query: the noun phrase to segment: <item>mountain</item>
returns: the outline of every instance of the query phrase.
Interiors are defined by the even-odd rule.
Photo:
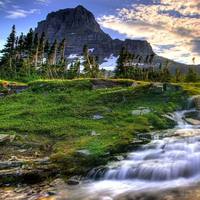
[[[64,37],[67,41],[66,56],[76,54],[81,55],[82,51],[84,45],[87,44],[89,49],[93,49],[93,54],[99,56],[101,63],[104,58],[108,57],[112,54],[117,57],[120,51],[123,46],[126,47],[129,51],[142,56],[153,54],[152,46],[146,41],[136,40],[128,40],[123,41],[116,39],[114,40],[100,28],[100,26],[95,19],[94,15],[89,11],[82,6],[77,6],[76,8],[72,8],[65,9],[50,13],[44,21],[39,22],[37,27],[34,31],[40,34],[44,32],[48,39],[52,42],[56,39],[60,42]]]
[[[99,56],[99,62],[105,65],[113,65],[113,61],[115,61],[122,47],[126,47],[129,52],[139,55],[143,57],[143,61],[145,61],[146,56],[154,54],[153,50],[151,46],[147,41],[141,40],[133,40],[127,39],[124,41],[117,39],[114,40],[100,28],[100,26],[97,22],[93,14],[82,6],[80,5],[75,8],[69,8],[50,13],[48,15],[44,21],[39,22],[37,28],[34,30],[41,35],[43,31],[44,32],[49,41],[52,42],[56,39],[60,41],[65,38],[67,42],[66,53],[66,57],[74,58],[77,55],[82,55],[82,50],[84,45],[87,45],[93,55]],[[181,68],[182,65],[186,71],[188,66],[183,64],[177,63],[171,60],[169,66],[174,72],[176,67]],[[156,64],[162,63],[166,63],[168,59],[156,56],[154,62]],[[111,66],[109,67],[115,67]]]
[[[163,57],[156,55],[153,62],[155,62],[153,63],[157,66],[161,65],[158,63],[162,63],[164,67],[165,65],[166,67],[166,63],[167,64],[169,68],[171,73],[175,74],[177,69],[179,69],[181,73],[186,74],[188,71],[189,67],[193,67],[199,74],[200,72],[200,65],[189,65],[177,62],[173,60],[165,58],[166,57]]]

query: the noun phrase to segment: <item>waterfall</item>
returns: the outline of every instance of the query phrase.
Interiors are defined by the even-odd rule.
[[[191,110],[177,111],[172,114],[172,116],[173,120],[177,122],[177,124],[176,128],[184,129],[188,128],[192,128],[193,126],[187,123],[184,118],[186,114],[197,111],[194,109],[189,109]]]
[[[184,186],[188,186],[200,182],[200,130],[198,126],[189,125],[185,120],[185,115],[196,110],[189,108],[192,110],[178,111],[169,116],[178,123],[174,129],[167,131],[168,135],[162,139],[156,138],[148,144],[144,145],[136,151],[129,153],[125,159],[120,161],[111,163],[104,167],[91,171],[89,175],[90,177],[90,182],[86,184],[82,187],[81,193],[78,199],[81,199],[83,194],[87,197],[101,197],[95,199],[112,199],[116,196],[128,192],[135,192],[153,190],[162,190],[166,188],[170,188]]]
[[[180,138],[169,138],[165,138],[161,140],[154,140],[149,144],[145,145],[138,151],[130,153],[126,159],[116,163],[114,167],[110,166],[106,171],[105,169],[103,174],[101,170],[101,180],[146,180],[150,182],[153,181],[165,181],[172,180],[180,178],[188,178],[196,175],[200,175],[200,137],[197,133],[197,136]],[[174,120],[177,121],[177,125],[176,129],[180,129],[186,131],[193,128],[193,126],[188,124],[184,119],[185,114],[196,111],[193,108],[192,110],[178,111],[173,114]],[[95,173],[94,178],[99,177],[99,173]]]
[[[103,179],[106,180],[146,180],[150,182],[153,181],[165,181],[172,180],[180,178],[188,178],[200,174],[200,136],[191,138],[175,139],[167,138],[163,140],[159,141],[154,141],[150,144],[140,151],[134,152],[128,155],[127,159],[120,162],[117,167],[111,168],[105,173]]]

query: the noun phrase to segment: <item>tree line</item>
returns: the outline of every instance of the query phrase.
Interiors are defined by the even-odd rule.
[[[182,74],[179,68],[176,69],[175,74],[171,74],[169,67],[169,60],[168,62],[167,60],[165,64],[161,64],[155,68],[155,64],[153,62],[155,55],[156,54],[147,55],[146,58],[142,58],[142,56],[136,55],[129,52],[128,51],[125,47],[123,47],[120,52],[119,57],[117,61],[117,65],[115,69],[115,77],[118,78],[127,78],[137,80],[147,81],[160,82],[196,82],[200,80],[200,77],[194,67],[189,67],[187,74]]]
[[[0,77],[3,79],[24,80],[28,80],[41,78],[56,79],[54,78],[70,79],[83,77],[92,78],[99,78],[107,76],[106,70],[100,69],[99,66],[99,60],[97,56],[92,55],[86,44],[83,48],[81,59],[79,57],[75,60],[71,61],[66,58],[67,41],[64,39],[61,41],[54,40],[54,42],[50,42],[43,32],[40,36],[37,32],[36,34],[31,28],[25,36],[22,32],[20,36],[17,37],[15,25],[13,25],[12,30],[3,49],[1,50],[0,67]],[[132,54],[123,47],[118,58],[114,78],[126,78],[138,80],[149,81],[168,82],[172,81],[177,82],[183,81],[190,82],[195,82],[199,80],[199,74],[191,67],[186,75],[181,74],[180,70],[177,68],[175,75],[171,74],[167,62],[165,66],[160,65],[157,69],[153,66],[154,54],[148,55],[144,58],[141,56]],[[143,67],[144,63],[149,67]]]
[[[98,62],[98,58],[90,54],[87,44],[83,47],[82,64],[79,59],[69,63],[65,56],[65,52],[67,45],[67,41],[64,39],[60,42],[56,40],[51,44],[43,32],[40,36],[38,33],[34,33],[33,29],[30,29],[28,33],[25,36],[22,32],[19,38],[16,33],[15,25],[13,25],[12,30],[3,49],[1,51],[2,55],[0,59],[0,74],[1,78],[12,79],[21,79],[25,78],[29,79],[40,78],[47,78],[51,79],[60,78],[77,78],[81,76],[88,77],[97,78],[100,73]],[[81,73],[81,64],[83,67],[83,73]]]

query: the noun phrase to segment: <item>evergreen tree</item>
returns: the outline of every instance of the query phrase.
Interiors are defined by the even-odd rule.
[[[33,44],[34,33],[32,28],[31,28],[25,38],[24,45],[24,49],[25,49],[29,64],[32,60]]]
[[[85,75],[85,77],[96,78],[97,78],[99,74],[99,70],[98,57],[91,55],[90,55],[87,45],[84,45],[83,50],[83,56],[84,60],[83,64],[84,68],[83,70]]]
[[[34,61],[34,65],[36,68],[38,64],[38,60],[39,48],[39,41],[38,34],[37,32],[34,36],[33,45],[33,53]]]
[[[67,73],[67,78],[71,79],[78,78],[80,75],[80,61],[78,60],[76,61],[74,62],[76,63],[71,63],[70,67]]]
[[[24,36],[22,32],[19,38],[17,49],[19,54],[19,60],[23,58],[23,53],[25,49],[24,48],[24,44],[25,40],[24,42]]]
[[[122,48],[119,55],[117,62],[117,67],[116,65],[115,73],[116,77],[123,77],[125,72],[124,68],[126,55],[126,51],[125,47],[122,47]]]
[[[98,58],[99,57],[91,56],[91,67],[92,65],[91,72],[91,78],[98,78],[99,73],[99,69]]]
[[[46,64],[48,64],[48,56],[50,52],[50,45],[48,40],[46,40],[44,50],[44,56],[46,59]]]
[[[186,74],[185,81],[188,82],[197,82],[198,80],[198,75],[196,71],[193,67],[191,67],[188,69],[188,73]]]
[[[89,51],[87,45],[84,45],[83,50],[83,57],[84,61],[83,62],[84,69],[83,70],[86,76],[90,76],[91,62],[90,64]]]
[[[13,25],[12,30],[8,38],[7,37],[7,42],[4,47],[4,49],[0,52],[3,54],[3,58],[2,59],[8,63],[11,70],[13,62],[13,61],[15,57],[15,52],[16,36],[16,32],[15,25]]]
[[[65,53],[66,41],[67,40],[63,39],[60,44],[58,49],[60,56],[60,62],[61,64],[65,64]]]
[[[162,77],[161,82],[170,82],[171,78],[171,74],[168,67],[165,67],[162,72],[162,76],[160,77]]]
[[[176,83],[181,81],[182,77],[181,79],[181,73],[180,69],[176,68],[175,77],[175,81]]]
[[[55,65],[57,60],[56,61],[57,53],[57,49],[58,47],[57,40],[55,40],[49,51],[48,58],[48,63],[51,65]]]
[[[45,33],[43,32],[39,40],[38,55],[39,63],[43,64],[44,60],[44,58],[45,54],[44,56],[45,50]]]
[[[8,35],[7,41],[4,47],[1,51],[2,55],[0,63],[1,65],[1,69],[0,69],[2,77],[14,78],[16,75],[16,32],[15,25],[13,25],[12,28],[12,30],[9,36]]]

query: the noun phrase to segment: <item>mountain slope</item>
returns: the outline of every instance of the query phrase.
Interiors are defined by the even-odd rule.
[[[52,42],[56,39],[60,42],[64,37],[67,42],[66,52],[66,56],[69,56],[71,54],[76,54],[81,55],[83,47],[86,43],[88,45],[89,49],[93,49],[93,54],[99,56],[101,62],[112,54],[117,56],[124,45],[128,50],[136,54],[143,56],[149,55],[153,53],[152,47],[147,41],[133,40],[128,40],[122,41],[117,39],[113,40],[109,35],[105,33],[101,30],[100,26],[95,19],[94,15],[89,11],[82,6],[77,6],[76,8],[59,10],[60,11],[50,13],[45,20],[38,23],[38,27],[34,30],[40,34],[44,32],[49,40]]]
[[[139,55],[143,57],[142,62],[145,62],[146,56],[154,54],[153,50],[151,46],[147,41],[143,40],[133,40],[127,39],[124,41],[117,39],[114,40],[100,28],[100,26],[97,22],[93,14],[82,6],[78,6],[75,8],[69,8],[50,13],[49,13],[44,21],[39,22],[35,32],[42,34],[43,31],[51,43],[56,39],[60,41],[65,38],[67,42],[66,51],[66,57],[75,57],[82,54],[82,50],[85,43],[91,51],[93,55],[98,56],[100,64],[103,64],[104,69],[108,64],[107,68],[111,69],[115,66],[110,66],[110,62],[106,63],[106,61],[112,59],[112,61],[116,59],[122,47],[126,47],[128,51],[136,55]],[[170,70],[174,73],[178,67],[182,72],[186,73],[189,66],[184,64],[173,61],[156,55],[154,61],[155,66],[165,65],[169,61],[168,65]],[[200,66],[195,66],[199,72],[200,70]],[[115,64],[112,62],[113,65]]]

